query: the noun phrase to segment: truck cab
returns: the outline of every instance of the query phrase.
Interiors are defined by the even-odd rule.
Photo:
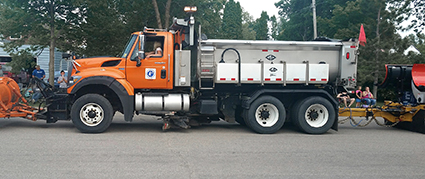
[[[168,32],[151,30],[153,31],[149,31],[133,33],[126,47],[122,57],[126,59],[126,66],[125,71],[126,80],[132,85],[134,89],[173,89],[173,61],[174,57],[173,52],[173,35]],[[153,53],[159,48],[162,52],[157,54]],[[139,53],[144,53],[143,58],[139,58]]]

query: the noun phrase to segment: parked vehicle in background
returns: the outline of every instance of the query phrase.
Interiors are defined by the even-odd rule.
[[[10,72],[12,71],[12,67],[10,66],[5,62],[1,62],[0,65],[2,65],[3,75],[4,77],[8,77],[13,79],[14,80],[19,84],[23,84],[24,85],[28,84],[29,80],[29,75],[27,71],[23,70],[21,70],[19,74]]]

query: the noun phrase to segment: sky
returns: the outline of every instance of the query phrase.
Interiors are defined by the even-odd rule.
[[[278,9],[275,7],[274,3],[279,2],[279,0],[237,0],[235,1],[239,1],[244,10],[248,12],[252,17],[253,15],[254,20],[258,18],[260,18],[261,14],[262,11],[266,11],[269,16],[270,17],[274,15],[277,17],[278,13]]]

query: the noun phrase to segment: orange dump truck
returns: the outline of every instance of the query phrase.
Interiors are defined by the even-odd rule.
[[[73,60],[68,70],[69,85],[66,93],[54,93],[40,85],[46,100],[46,107],[37,113],[36,118],[52,122],[59,120],[71,120],[81,132],[103,132],[109,127],[116,111],[123,113],[125,121],[132,121],[134,115],[144,114],[161,116],[164,120],[164,130],[172,126],[187,128],[192,125],[219,120],[230,122],[237,122],[248,127],[258,133],[276,133],[286,122],[291,121],[304,132],[314,134],[324,133],[331,129],[338,129],[338,103],[335,97],[337,89],[354,89],[356,82],[358,45],[355,40],[342,41],[322,38],[311,41],[268,41],[208,39],[199,32],[195,34],[195,18],[191,16],[185,19],[174,19],[173,25],[167,30],[145,28],[143,31],[133,33],[123,51],[119,57],[86,58]]]
[[[275,133],[288,121],[293,121],[303,132],[315,134],[325,133],[332,128],[337,130],[338,120],[338,103],[335,98],[337,89],[354,89],[356,82],[357,58],[357,44],[355,40],[339,41],[324,38],[306,42],[292,41],[268,41],[208,39],[199,32],[195,33],[195,17],[191,16],[185,19],[174,19],[173,25],[167,30],[146,28],[142,31],[133,33],[130,38],[120,57],[109,57],[87,58],[73,60],[68,70],[69,82],[66,94],[56,94],[47,97],[47,106],[36,116],[51,122],[58,120],[71,120],[81,132],[104,132],[109,126],[116,111],[124,114],[125,121],[132,121],[134,115],[144,114],[161,116],[164,120],[164,130],[172,126],[187,128],[191,125],[219,120],[241,123],[258,133]]]

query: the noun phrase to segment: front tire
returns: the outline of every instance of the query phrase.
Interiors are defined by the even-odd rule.
[[[294,106],[292,118],[293,122],[303,131],[310,134],[322,134],[328,131],[332,126],[335,120],[335,110],[332,105],[329,101],[322,97],[316,97],[310,97],[303,100],[299,102]]]
[[[244,111],[244,118],[246,125],[256,132],[262,134],[271,134],[276,132],[281,129],[284,124],[286,116],[285,106],[277,98],[270,96],[262,96],[257,99],[251,104],[249,109]]]
[[[84,133],[100,133],[105,131],[110,125],[112,121],[113,115],[113,110],[112,106],[108,100],[104,97],[100,95],[96,94],[86,94],[76,100],[71,109],[71,118],[73,123],[77,129]]]

